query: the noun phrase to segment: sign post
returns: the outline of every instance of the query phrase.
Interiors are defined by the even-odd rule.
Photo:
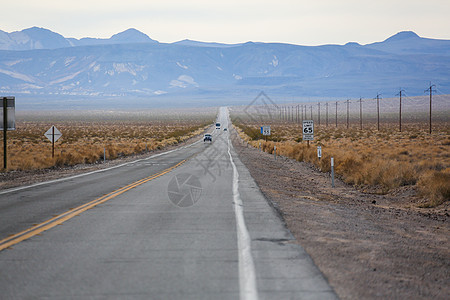
[[[3,143],[4,149],[3,153],[4,159],[4,168],[6,171],[7,167],[7,131],[10,130],[15,130],[15,97],[3,97],[2,100],[2,113],[0,114],[2,118],[2,123],[1,121],[0,127],[3,131]]]
[[[44,135],[46,137],[52,142],[52,159],[54,156],[54,144],[62,135],[60,131],[53,125]]]
[[[333,189],[335,187],[334,178],[334,159],[335,158],[331,157],[331,173],[332,181],[332,185]]]
[[[303,123],[303,140],[306,140],[309,148],[309,141],[313,141],[314,139],[314,121],[312,120],[304,120]]]
[[[322,150],[321,146],[318,146],[317,149],[317,153],[319,161],[320,161],[320,160],[322,156]]]

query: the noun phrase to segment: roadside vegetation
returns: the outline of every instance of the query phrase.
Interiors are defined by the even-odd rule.
[[[366,192],[383,194],[391,192],[403,187],[410,187],[416,190],[425,200],[417,205],[424,207],[434,207],[450,200],[450,125],[446,123],[436,124],[431,135],[423,128],[423,124],[408,124],[408,129],[400,133],[395,124],[386,125],[379,131],[374,127],[361,130],[354,127],[347,127],[321,126],[315,128],[315,139],[308,147],[306,142],[302,142],[302,132],[301,125],[281,123],[271,125],[272,135],[267,137],[267,142],[260,132],[260,124],[245,122],[236,119],[235,124],[240,137],[252,146],[257,148],[261,146],[261,150],[272,154],[276,145],[277,154],[301,161],[312,163],[323,172],[331,172],[331,156],[335,161],[335,171],[345,182],[356,186]],[[317,156],[317,146],[322,146],[322,157],[319,161]]]
[[[194,136],[200,134],[213,123],[215,116],[215,110],[191,112],[167,112],[147,114],[140,112],[102,112],[54,113],[50,115],[43,113],[30,113],[19,115],[16,122],[17,130],[8,132],[8,171],[21,170],[31,170],[55,167],[73,166],[79,164],[90,164],[103,162],[105,150],[107,160],[160,149],[181,143]],[[55,144],[55,155],[52,159],[52,143],[43,135],[53,124],[61,131],[62,136]],[[3,147],[0,154],[3,158]]]

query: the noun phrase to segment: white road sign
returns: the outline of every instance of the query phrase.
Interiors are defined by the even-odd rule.
[[[15,97],[1,97],[0,100],[3,100],[1,101],[0,102],[0,130],[3,131],[3,119],[4,115],[3,106],[5,101],[6,101],[6,105],[7,109],[6,108],[7,116],[7,130],[15,130]]]
[[[314,139],[314,121],[312,120],[304,120],[303,123],[303,140],[306,141],[313,141]]]
[[[271,135],[271,130],[270,126],[262,126],[261,129],[261,133],[264,135]]]
[[[318,158],[321,158],[322,156],[322,150],[321,146],[318,146],[317,149]]]
[[[44,135],[45,136],[51,141],[49,142],[56,142],[62,135],[60,131],[53,125]]]

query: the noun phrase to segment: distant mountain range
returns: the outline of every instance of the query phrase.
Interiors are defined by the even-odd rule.
[[[251,99],[261,90],[272,96],[295,97],[372,97],[378,92],[394,96],[401,86],[410,96],[421,95],[431,80],[441,91],[450,93],[450,40],[441,40],[422,38],[412,32],[401,32],[381,42],[364,45],[349,43],[342,45],[304,46],[276,43],[246,43],[233,45],[185,40],[169,44],[156,41],[136,29],[129,29],[107,39],[85,38],[80,39],[66,38],[59,34],[46,29],[34,27],[18,32],[7,33],[0,30],[0,94],[33,97],[125,97],[160,102],[164,99],[223,99],[239,98]]]

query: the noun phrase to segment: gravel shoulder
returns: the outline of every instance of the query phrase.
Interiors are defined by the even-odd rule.
[[[268,200],[280,213],[288,228],[296,238],[297,242],[307,251],[342,299],[448,299],[450,294],[450,228],[448,220],[448,202],[438,208],[430,209],[418,209],[415,204],[414,191],[409,188],[400,189],[390,195],[377,195],[363,193],[337,179],[335,188],[331,188],[330,175],[318,171],[311,165],[280,157],[275,160],[273,156],[242,144],[238,138],[233,138],[235,149]]]

